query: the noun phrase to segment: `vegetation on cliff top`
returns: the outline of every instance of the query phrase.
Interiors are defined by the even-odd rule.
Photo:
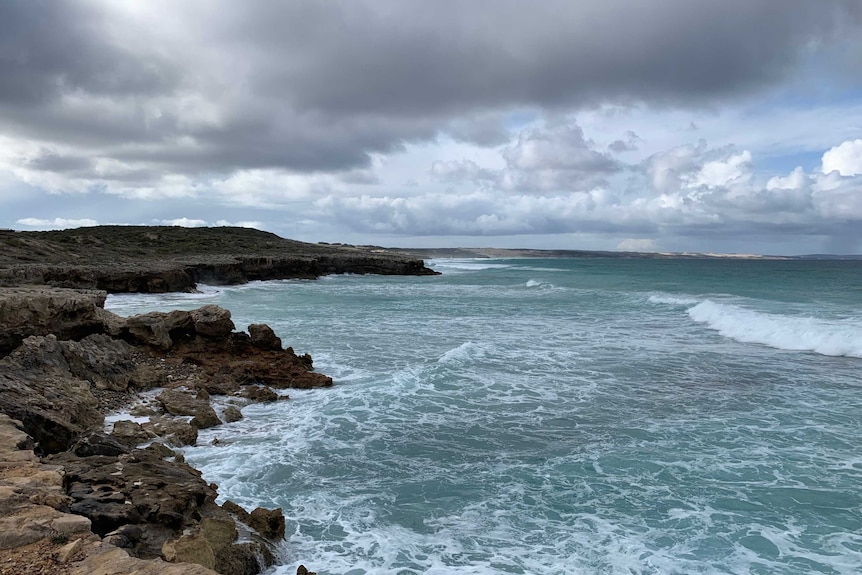
[[[353,246],[308,243],[282,238],[274,234],[254,229],[233,227],[187,228],[171,226],[97,226],[55,231],[0,231],[0,265],[31,264],[72,264],[85,262],[89,264],[135,262],[155,259],[183,260],[191,258],[224,255],[284,256],[353,254],[370,252],[372,248],[368,246],[357,247]]]

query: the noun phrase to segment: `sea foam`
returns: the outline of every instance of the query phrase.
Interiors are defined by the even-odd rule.
[[[705,300],[688,309],[688,315],[695,321],[703,324],[725,336],[744,343],[756,343],[779,349],[797,351],[808,351],[830,356],[862,357],[862,324],[852,320],[826,320],[817,318],[764,313],[727,303],[717,303],[711,300]]]

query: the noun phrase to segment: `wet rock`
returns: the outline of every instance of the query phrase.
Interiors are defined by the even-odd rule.
[[[243,419],[243,415],[239,409],[233,406],[229,406],[223,411],[223,416],[226,422],[230,423],[238,421]]]
[[[210,404],[207,400],[199,399],[189,392],[173,389],[162,392],[156,399],[169,414],[180,416],[192,416],[191,424],[197,428],[202,429],[218,425],[222,422],[218,417]]]
[[[271,540],[283,540],[285,533],[285,522],[282,510],[283,509],[279,508],[272,510],[261,508],[257,508],[250,513],[248,525],[254,529],[264,537]]]
[[[150,440],[154,435],[146,431],[140,423],[123,420],[115,422],[111,434],[114,439],[124,445],[130,447],[136,446]]]
[[[179,447],[196,444],[198,435],[198,428],[194,426],[189,422],[180,419],[164,417],[152,417],[149,422],[142,424],[142,428],[146,431],[163,438],[170,444]]]
[[[248,327],[252,345],[263,350],[282,351],[282,343],[280,338],[276,336],[273,330],[267,324],[251,324]]]
[[[256,402],[272,402],[276,401],[280,398],[277,393],[267,386],[260,386],[252,385],[244,388],[241,392],[241,396]]]

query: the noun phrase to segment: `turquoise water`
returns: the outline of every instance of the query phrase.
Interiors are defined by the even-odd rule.
[[[238,327],[264,321],[300,353],[311,352],[318,370],[333,376],[337,385],[329,390],[291,391],[292,401],[245,407],[242,421],[202,433],[199,447],[187,450],[186,458],[220,486],[220,495],[247,506],[282,506],[288,520],[287,564],[275,573],[292,574],[300,562],[322,573],[798,574],[803,573],[862,573],[862,267],[854,262],[649,260],[520,260],[439,260],[430,262],[443,276],[418,278],[343,276],[311,281],[261,282],[235,288],[210,288],[196,295],[111,296],[107,307],[124,314],[216,303],[231,310]],[[206,445],[216,435],[220,445]]]

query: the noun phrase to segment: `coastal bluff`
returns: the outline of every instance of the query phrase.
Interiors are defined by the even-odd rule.
[[[315,279],[328,274],[437,275],[421,259],[372,246],[358,246],[299,242],[255,229],[232,227],[188,228],[169,226],[96,226],[66,230],[35,232],[0,230],[0,286],[41,285],[70,288],[103,290],[109,293],[157,293],[194,291],[198,283],[214,285],[234,285],[256,280],[294,279]]]
[[[249,325],[248,332],[236,331],[229,311],[210,304],[190,311],[154,312],[123,318],[104,309],[105,291],[29,286],[0,289],[0,569],[0,575],[117,575],[135,572],[142,575],[255,575],[272,565],[297,560],[284,554],[285,521],[280,509],[246,509],[229,501],[217,505],[218,486],[205,482],[200,473],[184,462],[181,447],[197,443],[198,430],[242,419],[242,408],[252,402],[288,400],[285,389],[331,387],[332,379],[314,371],[312,358],[284,347],[279,337],[266,324]]]

